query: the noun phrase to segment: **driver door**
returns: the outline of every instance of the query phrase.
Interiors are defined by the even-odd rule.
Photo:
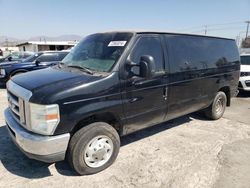
[[[124,127],[126,134],[133,132],[158,123],[162,122],[167,111],[167,75],[165,71],[165,67],[163,51],[161,38],[157,35],[141,35],[137,40],[133,48],[128,56],[127,60],[134,63],[139,64],[141,56],[145,55],[149,55],[153,57],[155,62],[155,73],[153,77],[148,79],[135,76],[126,80],[122,84],[122,97],[126,122]],[[139,67],[133,67],[131,71],[138,75],[139,71]]]

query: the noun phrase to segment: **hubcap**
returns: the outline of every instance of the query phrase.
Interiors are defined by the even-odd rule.
[[[108,137],[104,135],[95,137],[86,145],[84,153],[84,160],[85,162],[89,167],[96,168],[100,167],[107,163],[111,156],[112,156],[113,150],[113,144],[112,140]]]
[[[225,103],[224,105],[225,101],[222,99],[224,98],[219,98],[216,103],[215,106],[215,110],[217,114],[221,114],[223,111],[224,107]]]

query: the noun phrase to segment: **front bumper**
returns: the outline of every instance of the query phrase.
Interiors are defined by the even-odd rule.
[[[6,122],[6,126],[13,141],[20,149],[24,154],[30,158],[49,163],[64,160],[66,152],[70,137],[70,134],[68,133],[56,136],[44,136],[33,133],[27,130],[20,126],[18,122],[13,118],[12,113],[9,108],[7,109],[6,109],[4,113]]]

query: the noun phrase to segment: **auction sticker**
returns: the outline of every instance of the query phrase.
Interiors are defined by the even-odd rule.
[[[125,46],[125,45],[127,41],[111,41],[108,45],[108,47],[110,47],[121,46],[119,47]]]

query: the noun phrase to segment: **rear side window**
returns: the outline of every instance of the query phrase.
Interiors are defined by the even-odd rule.
[[[64,59],[64,57],[69,53],[67,52],[61,52],[63,53],[59,53],[58,56],[58,61],[60,61]]]
[[[58,54],[56,53],[52,53],[54,54],[44,54],[40,56],[37,60],[40,62],[47,62],[58,61]]]
[[[129,57],[130,61],[135,62],[133,63],[139,64],[141,56],[145,55],[149,55],[153,57],[155,61],[155,70],[157,71],[161,71],[164,69],[163,64],[163,54],[162,50],[161,43],[160,39],[157,37],[141,37],[137,42],[131,53]]]
[[[166,39],[169,49],[171,56],[171,64],[170,64],[172,71],[177,72],[205,69],[209,68],[213,68],[232,65],[231,64],[239,61],[239,57],[238,50],[234,40],[230,40],[213,38],[205,37],[193,36],[171,35],[167,35],[165,39]]]

